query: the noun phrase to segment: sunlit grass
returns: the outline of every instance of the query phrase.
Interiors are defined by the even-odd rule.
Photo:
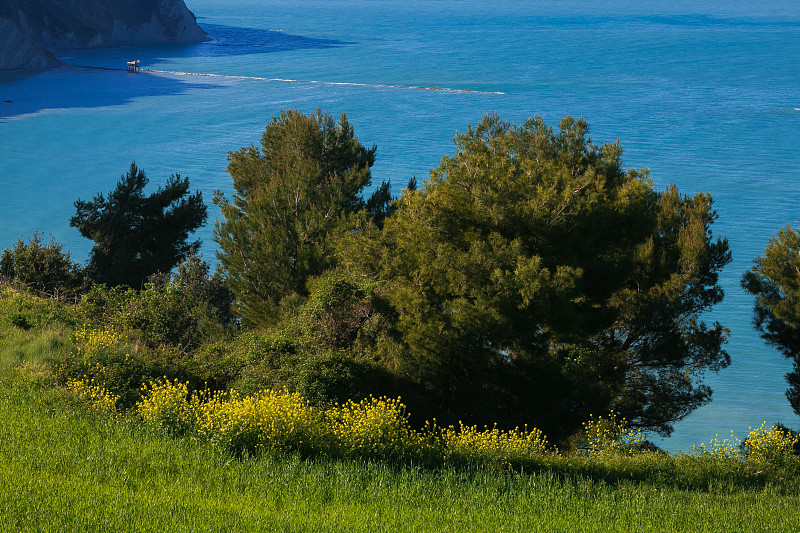
[[[67,391],[52,388],[42,376],[1,380],[0,394],[0,531],[561,531],[794,531],[800,518],[800,497],[768,486],[753,490],[721,485],[717,491],[683,490],[673,486],[625,480],[614,483],[593,477],[591,469],[573,472],[551,468],[525,474],[470,467],[432,469],[391,467],[384,463],[344,459],[302,460],[296,455],[236,459],[226,451],[190,438],[173,438],[130,419],[100,414],[86,408]],[[633,465],[637,458],[618,456],[618,461]]]
[[[0,285],[0,369],[7,370],[14,366],[24,362],[40,362],[64,355],[72,349],[72,324],[69,310],[60,304],[13,289],[6,285]]]

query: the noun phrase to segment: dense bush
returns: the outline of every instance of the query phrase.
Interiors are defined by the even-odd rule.
[[[124,287],[109,288],[104,285],[94,285],[81,301],[81,309],[89,320],[97,324],[111,326],[127,332],[138,341],[153,349],[168,348],[184,351],[196,347],[205,339],[223,336],[226,327],[233,322],[229,311],[231,297],[219,275],[209,275],[209,265],[195,256],[191,256],[181,263],[174,274],[157,274],[150,277],[143,290],[139,291]]]
[[[75,349],[62,359],[56,362],[56,374],[63,383],[73,383],[72,388],[76,388],[75,382],[82,382],[85,386],[103,389],[111,396],[116,397],[115,408],[126,409],[134,405],[141,397],[142,386],[152,380],[165,376],[172,378],[190,379],[195,387],[201,384],[186,368],[180,361],[165,359],[162,354],[143,347],[137,350],[130,342],[126,335],[112,328],[95,329],[89,325],[76,329],[74,336]]]
[[[287,389],[301,394],[316,406],[328,406],[348,400],[400,389],[397,378],[365,353],[330,348],[304,342],[300,338],[287,335],[287,330],[262,333],[249,331],[243,332],[231,340],[201,347],[192,354],[191,364],[195,375],[202,376],[213,388],[232,388],[248,394],[264,389]]]
[[[0,279],[17,283],[36,292],[51,295],[55,297],[65,297],[74,296],[80,292],[86,284],[83,272],[80,266],[71,259],[69,252],[63,252],[63,245],[56,242],[52,235],[50,242],[45,245],[41,233],[35,232],[26,244],[21,237],[12,248],[4,250],[0,259]]]
[[[293,315],[265,330],[244,330],[232,340],[205,345],[193,353],[193,363],[214,387],[232,387],[244,393],[253,393],[263,389],[287,389],[301,394],[314,405],[327,406],[373,395],[398,394],[401,389],[405,392],[411,389],[386,363],[374,348],[378,337],[385,334],[383,324],[386,319],[382,312],[378,284],[369,283],[330,273],[310,283],[310,295],[295,311]]]

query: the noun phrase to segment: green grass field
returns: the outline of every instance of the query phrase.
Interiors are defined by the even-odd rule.
[[[223,451],[188,438],[174,439],[157,433],[132,420],[97,414],[81,405],[65,392],[50,388],[45,378],[6,374],[0,387],[0,531],[472,531],[797,531],[800,520],[800,497],[767,487],[762,489],[686,490],[649,483],[626,482],[610,483],[549,471],[533,473],[506,473],[483,469],[443,469],[396,468],[356,461],[302,461],[296,458],[235,459]]]

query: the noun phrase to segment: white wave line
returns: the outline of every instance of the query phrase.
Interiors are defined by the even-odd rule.
[[[460,89],[441,87],[420,86],[379,84],[373,84],[349,82],[331,82],[312,80],[302,80],[279,78],[274,78],[247,76],[206,73],[200,73],[176,71],[146,70],[145,73],[167,74],[172,75],[206,77],[276,82],[307,83],[325,85],[385,88],[439,91],[446,92],[490,94],[503,95],[507,93],[499,91],[487,91],[464,89]]]

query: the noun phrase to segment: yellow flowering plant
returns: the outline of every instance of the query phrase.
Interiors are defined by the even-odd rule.
[[[760,427],[754,429],[751,427],[748,436],[741,447],[747,461],[764,466],[772,466],[785,467],[796,470],[800,469],[800,458],[794,453],[800,442],[800,435],[794,433],[783,427],[773,426],[767,429],[765,420]]]
[[[66,384],[67,388],[82,398],[88,401],[95,410],[102,412],[112,412],[116,410],[116,406],[120,397],[107,390],[103,385],[97,383],[95,379],[85,376],[80,379],[69,379]]]
[[[167,355],[160,351],[157,357],[151,357],[135,350],[129,338],[122,332],[112,327],[94,327],[86,325],[76,328],[74,334],[75,348],[57,365],[57,375],[63,384],[70,380],[92,380],[118,396],[118,408],[125,409],[133,407],[142,395],[142,385],[156,377],[171,373],[180,375],[180,370],[170,365]]]
[[[165,380],[150,383],[143,388],[143,395],[136,408],[142,419],[173,434],[182,434],[191,431],[239,455],[246,454],[297,452],[307,455],[323,449],[325,429],[321,413],[315,410],[298,394],[285,391],[262,391],[253,395],[242,395],[234,391],[201,391],[190,394],[188,384]]]
[[[645,441],[642,432],[628,427],[628,422],[624,417],[620,417],[612,410],[606,418],[600,416],[596,418],[591,415],[589,420],[583,423],[583,444],[582,448],[589,456],[596,456],[604,453],[621,454],[632,454],[641,449]]]
[[[800,437],[787,429],[779,426],[766,427],[766,421],[759,427],[755,429],[751,427],[748,435],[743,442],[732,432],[729,438],[720,439],[718,435],[709,441],[692,448],[702,457],[709,457],[722,458],[750,465],[760,471],[773,468],[786,469],[792,472],[800,471],[800,458],[795,453]]]
[[[95,329],[85,325],[77,328],[73,335],[75,347],[57,367],[56,373],[69,390],[91,401],[94,406],[101,410],[115,410],[123,397],[113,384],[116,365],[125,364],[129,359],[123,337],[119,332],[111,329]]]
[[[204,401],[198,402],[198,432],[237,454],[277,453],[296,452],[307,455],[324,448],[325,430],[321,413],[313,409],[306,400],[298,394],[282,390],[278,391],[266,390],[253,395],[243,396],[234,391],[212,394]]]
[[[429,435],[412,429],[406,411],[406,407],[399,398],[393,399],[385,397],[375,398],[371,396],[359,402],[350,401],[327,412],[326,417],[329,429],[340,452],[348,456],[408,462],[429,460],[430,456],[438,451],[434,441]]]
[[[188,383],[181,383],[177,380],[169,381],[165,379],[157,381],[152,381],[142,386],[142,399],[136,404],[136,411],[145,422],[174,434],[183,434],[197,426],[198,406],[198,400],[197,395],[189,395]]]
[[[538,429],[534,428],[530,430],[517,428],[509,431],[500,430],[496,426],[491,428],[485,427],[482,431],[475,426],[467,426],[460,422],[458,428],[451,426],[442,430],[441,435],[442,442],[449,458],[459,462],[463,461],[473,464],[489,464],[513,466],[527,463],[548,453],[557,453],[557,449],[549,444],[545,435]]]

